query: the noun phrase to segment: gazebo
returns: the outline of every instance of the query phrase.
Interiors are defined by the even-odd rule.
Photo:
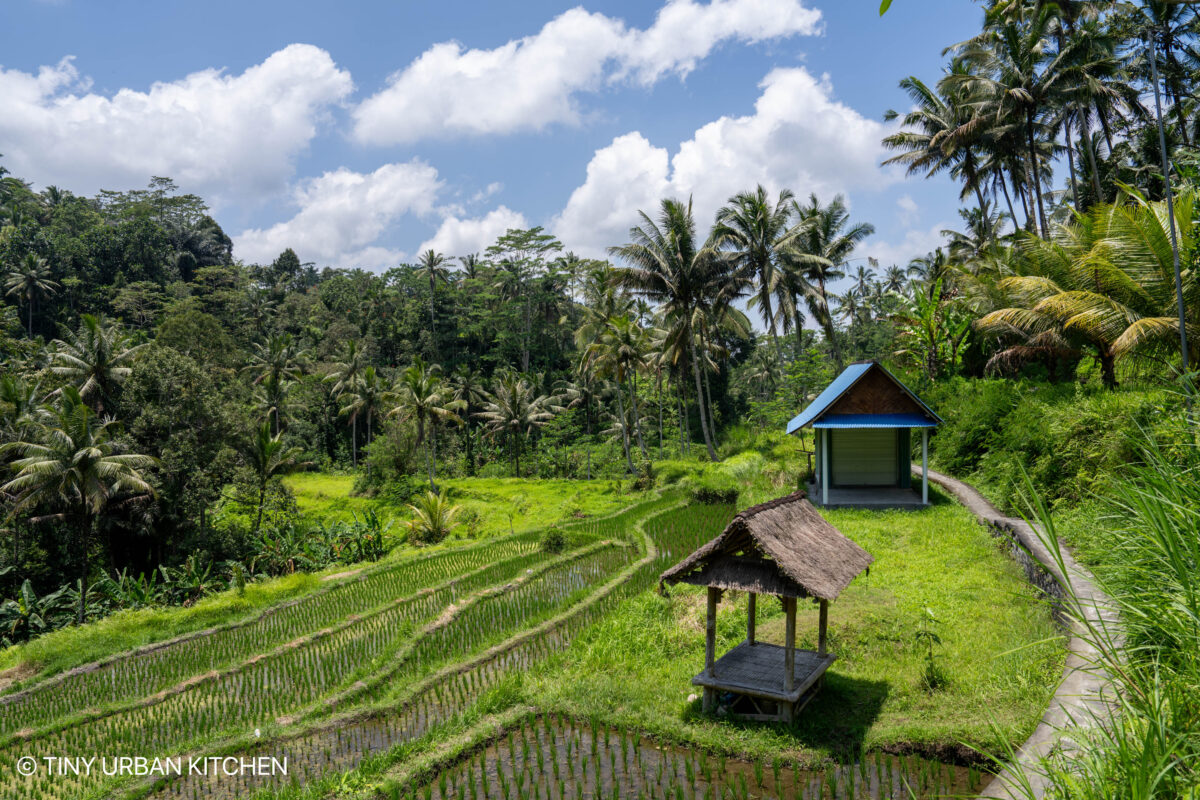
[[[928,433],[942,422],[941,418],[921,399],[877,361],[852,363],[798,415],[787,424],[786,431],[791,435],[810,427],[814,430],[816,463],[810,487],[813,502],[821,506],[891,508],[917,508],[928,505]],[[917,495],[912,486],[911,434],[915,429],[921,432],[921,492]]]
[[[722,695],[733,696],[728,706],[741,716],[754,720],[791,722],[817,690],[835,656],[827,652],[828,603],[873,562],[873,557],[826,521],[808,501],[802,491],[749,508],[736,515],[722,533],[660,576],[660,585],[683,583],[707,587],[705,668],[691,682],[703,688],[703,709],[714,712]],[[715,657],[717,607],[725,590],[748,592],[747,638],[719,659]],[[786,617],[784,647],[756,640],[756,606],[759,593],[780,597]],[[795,643],[797,599],[811,598],[819,604],[818,650],[797,650]]]

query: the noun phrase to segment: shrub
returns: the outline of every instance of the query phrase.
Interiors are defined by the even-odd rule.
[[[636,475],[632,483],[632,489],[635,491],[646,491],[653,488],[655,484],[655,473],[653,464],[648,458],[640,458],[636,465]]]
[[[568,542],[567,536],[561,529],[556,526],[552,526],[544,531],[540,540],[540,546],[543,551],[550,553],[561,553],[566,550]]]
[[[431,492],[427,493],[408,506],[414,516],[407,524],[410,543],[418,545],[436,544],[446,538],[457,525],[456,518],[460,507],[451,505],[448,499]]]
[[[739,488],[726,478],[711,476],[707,476],[694,482],[690,490],[692,499],[703,504],[736,504],[739,494]]]

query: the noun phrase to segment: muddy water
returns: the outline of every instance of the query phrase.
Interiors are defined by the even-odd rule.
[[[594,728],[555,718],[538,720],[509,731],[496,742],[441,773],[427,786],[392,795],[398,800],[639,800],[818,800],[831,797],[840,800],[957,797],[974,796],[989,776],[975,770],[910,757],[870,756],[859,762],[817,771],[798,769],[780,759],[758,763],[720,757],[697,750],[661,745],[638,735],[606,727]]]

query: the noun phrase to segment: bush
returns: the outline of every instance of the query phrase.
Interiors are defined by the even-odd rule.
[[[460,507],[451,505],[449,499],[427,491],[424,496],[418,498],[409,508],[413,514],[413,518],[407,525],[410,542],[416,545],[425,545],[437,543],[446,538],[457,525],[456,518]]]
[[[739,488],[726,478],[706,477],[694,482],[690,490],[691,498],[699,503],[712,505],[723,504],[730,505],[736,503],[739,495]]]
[[[653,464],[648,458],[640,458],[636,465],[636,475],[632,483],[632,489],[635,491],[646,491],[653,488],[655,484],[655,473]]]
[[[540,547],[545,552],[557,554],[565,551],[568,543],[567,535],[561,529],[556,526],[552,526],[544,531],[540,540]]]

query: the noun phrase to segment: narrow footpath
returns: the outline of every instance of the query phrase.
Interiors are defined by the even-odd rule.
[[[1096,635],[1119,638],[1119,617],[1111,600],[1098,586],[1092,574],[1075,560],[1071,552],[1064,547],[1061,552],[1062,567],[1037,531],[1023,520],[1002,514],[979,492],[967,483],[930,470],[929,479],[953,496],[996,535],[1006,537],[1012,543],[1011,553],[1034,584],[1061,603],[1071,635],[1063,678],[1036,729],[1017,752],[1014,761],[992,781],[980,796],[1000,800],[1045,796],[1048,783],[1040,768],[1040,761],[1057,748],[1070,749],[1071,730],[1094,725],[1110,716],[1112,706],[1107,699],[1113,691],[1108,673],[1099,664]],[[1074,603],[1068,599],[1063,586],[1071,586],[1075,597]]]

